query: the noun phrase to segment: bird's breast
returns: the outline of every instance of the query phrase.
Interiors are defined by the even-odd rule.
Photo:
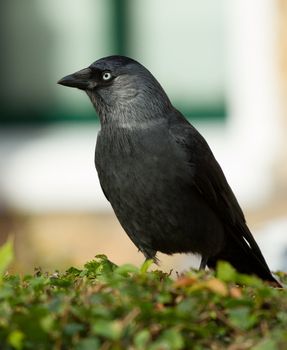
[[[193,168],[187,165],[186,159],[172,146],[166,133],[158,134],[151,135],[144,134],[130,135],[119,135],[118,139],[114,136],[101,134],[98,138],[95,161],[101,185],[123,227],[134,242],[141,250],[147,247],[167,253],[172,253],[176,251],[186,251],[203,252],[205,237],[202,236],[202,232],[207,232],[208,227],[214,227],[216,231],[220,230],[218,221],[215,216],[192,185]],[[204,212],[204,219],[200,218]]]
[[[171,186],[176,183],[177,177],[183,177],[188,171],[188,169],[181,169],[183,165],[174,154],[167,133],[162,131],[144,132],[138,133],[132,132],[128,132],[110,135],[102,134],[98,137],[95,161],[100,181],[105,191],[111,199],[114,196],[124,195],[129,197],[132,192],[133,199],[138,193],[142,198],[147,197],[166,190],[166,186]]]
[[[149,133],[133,134],[115,136],[100,134],[97,143],[95,160],[99,178],[102,187],[121,223],[127,231],[133,226],[132,232],[137,230],[133,229],[138,226],[144,227],[148,223],[153,223],[155,232],[165,225],[177,226],[179,221],[183,221],[181,216],[191,208],[190,194],[187,194],[192,171],[178,154],[174,155],[174,150],[166,132],[159,133],[155,131],[153,134]],[[145,231],[152,230],[148,225]]]

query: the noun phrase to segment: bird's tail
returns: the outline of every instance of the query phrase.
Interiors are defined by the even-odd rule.
[[[229,262],[237,270],[242,273],[256,275],[262,279],[271,282],[278,287],[283,287],[275,278],[272,274],[257,244],[247,226],[246,224],[230,228],[227,228],[226,236],[229,238],[225,240],[226,243],[223,249],[215,256],[208,258],[207,263],[207,267],[214,268],[219,260],[223,260]]]

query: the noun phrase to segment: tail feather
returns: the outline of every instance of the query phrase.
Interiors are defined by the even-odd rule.
[[[227,228],[225,244],[224,248],[215,256],[208,258],[207,262],[207,266],[213,268],[216,266],[217,261],[222,260],[229,262],[237,270],[242,273],[256,275],[262,279],[268,281],[275,283],[278,286],[282,287],[278,281],[274,278],[263,256],[261,251],[248,228],[246,224],[230,228]]]

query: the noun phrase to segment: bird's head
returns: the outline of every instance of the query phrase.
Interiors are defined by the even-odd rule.
[[[146,68],[136,61],[130,58],[123,56],[109,56],[96,61],[86,68],[64,77],[57,83],[65,86],[77,88],[86,92],[90,98],[99,116],[107,118],[107,114],[115,113],[122,114],[126,111],[136,110],[138,114],[142,110],[147,110],[151,113],[157,112],[163,108],[170,105],[169,99],[160,85],[150,72]]]

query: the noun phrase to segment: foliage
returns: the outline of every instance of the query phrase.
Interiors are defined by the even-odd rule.
[[[22,278],[16,275],[4,274],[0,286],[0,350],[51,349],[102,350],[115,349],[163,350],[190,349],[217,349],[242,350],[246,349],[261,350],[286,349],[287,341],[287,290],[272,288],[256,278],[239,274],[227,263],[219,264],[216,273],[191,271],[174,279],[169,275],[158,270],[150,271],[151,262],[147,261],[141,268],[130,265],[117,266],[108,260],[106,256],[101,255],[84,265],[84,269],[70,268],[64,273],[47,274],[38,269],[33,276],[29,275]],[[0,252],[0,271],[4,271],[11,259],[12,249],[4,246]],[[280,279],[287,281],[287,276],[281,272]]]

